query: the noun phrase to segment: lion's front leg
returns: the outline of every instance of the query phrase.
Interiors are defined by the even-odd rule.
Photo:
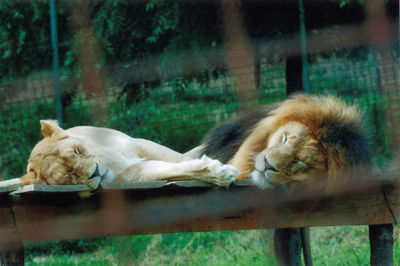
[[[234,181],[239,172],[237,169],[230,165],[225,165],[217,160],[213,160],[205,156],[200,159],[196,159],[173,163],[173,162],[158,161],[152,160],[145,160],[137,164],[130,166],[123,174],[125,180],[138,181],[177,180],[189,180],[193,179],[211,183],[221,186],[227,186]]]

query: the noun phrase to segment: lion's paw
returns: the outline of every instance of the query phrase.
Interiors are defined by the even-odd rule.
[[[250,176],[252,183],[262,189],[265,189],[274,187],[274,185],[270,183],[268,179],[266,178],[264,174],[256,170],[255,170],[250,173]]]
[[[217,160],[214,160],[204,155],[201,159],[203,161],[207,163],[207,170],[209,171],[208,176],[206,181],[217,185],[226,187],[230,185],[235,179],[235,178],[239,173],[238,169],[230,165],[224,164]]]

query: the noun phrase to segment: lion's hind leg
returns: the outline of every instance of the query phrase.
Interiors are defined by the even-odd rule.
[[[217,160],[213,160],[205,156],[200,159],[195,159],[179,162],[170,162],[150,160],[146,160],[139,163],[128,168],[124,175],[132,177],[137,181],[176,180],[199,180],[222,186],[227,186],[234,181],[239,172],[236,168],[230,165],[225,165]]]

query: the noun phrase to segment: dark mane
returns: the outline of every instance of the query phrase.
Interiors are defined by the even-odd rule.
[[[217,126],[210,131],[202,141],[203,148],[202,153],[212,158],[220,160],[223,163],[227,163],[235,154],[243,142],[249,135],[257,123],[268,116],[269,112],[276,108],[279,104],[271,104],[262,107],[253,109],[245,112],[239,116]]]

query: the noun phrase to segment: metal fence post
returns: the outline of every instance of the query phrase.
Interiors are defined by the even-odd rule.
[[[50,12],[51,36],[53,60],[53,78],[55,94],[56,112],[56,117],[61,127],[63,122],[62,119],[62,110],[60,80],[59,54],[58,51],[57,22],[56,11],[55,0],[50,0]]]
[[[302,66],[302,81],[303,89],[306,93],[310,93],[309,72],[307,54],[307,42],[306,31],[304,13],[304,8],[303,1],[299,0],[300,25],[300,32],[301,46]]]

